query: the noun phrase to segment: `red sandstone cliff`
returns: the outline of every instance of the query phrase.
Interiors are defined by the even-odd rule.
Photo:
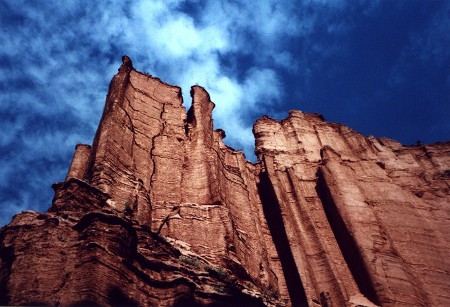
[[[244,154],[223,144],[224,131],[213,130],[212,111],[214,107],[207,92],[199,86],[191,87],[192,107],[187,113],[182,104],[181,89],[134,70],[129,59],[124,57],[123,64],[111,83],[103,115],[92,146],[78,144],[65,182],[54,184],[55,194],[51,208],[44,214],[29,211],[17,215],[0,233],[0,304],[23,305],[43,304],[158,305],[162,306],[208,304],[242,305],[347,306],[399,305],[412,306],[444,306],[450,304],[449,215],[450,143],[406,147],[387,139],[367,138],[344,126],[325,122],[319,115],[292,111],[287,119],[280,122],[264,116],[254,124],[258,162],[253,164],[245,160]]]

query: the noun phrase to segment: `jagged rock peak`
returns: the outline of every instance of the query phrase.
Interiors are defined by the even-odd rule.
[[[128,56],[124,55],[123,57],[122,55],[122,64],[120,68],[119,67],[119,72],[122,69],[126,71],[126,72],[130,72],[133,68],[132,61]]]

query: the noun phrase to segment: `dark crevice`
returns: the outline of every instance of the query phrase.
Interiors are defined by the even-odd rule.
[[[195,116],[194,112],[193,101],[192,104],[187,113],[186,123],[187,122],[189,124],[193,124],[195,120]]]
[[[97,301],[88,299],[86,299],[73,303],[75,304],[71,304],[68,306],[75,307],[85,307],[90,306],[88,307],[97,306],[102,306]],[[37,304],[39,305],[30,304],[26,304],[29,306],[49,306],[47,305],[43,305]]]
[[[0,306],[5,306],[10,305],[9,303],[10,299],[8,286],[8,282],[12,269],[12,264],[14,263],[15,257],[14,250],[12,246],[7,247],[0,243]],[[3,234],[0,234],[0,242],[5,242]]]
[[[259,176],[260,182],[258,185],[258,190],[261,198],[263,209],[271,235],[278,253],[292,305],[295,306],[308,306],[306,295],[302,283],[290,246],[282,217],[280,206],[273,187],[266,172],[261,172]]]
[[[192,99],[192,104],[188,111],[187,112],[187,116],[185,122],[184,120],[185,125],[184,126],[186,138],[187,136],[189,140],[190,139],[189,134],[190,136],[190,129],[196,125],[196,120],[194,112],[193,100]]]
[[[128,295],[122,291],[119,287],[115,286],[108,290],[108,302],[110,306],[127,306],[131,307],[138,306],[140,305]]]
[[[6,286],[4,282],[1,282],[0,285],[0,304],[1,306],[5,306],[9,305],[9,299],[7,293],[8,293],[7,290]]]
[[[319,169],[316,189],[318,195],[321,200],[327,218],[343,256],[362,294],[364,295],[375,304],[380,305],[380,303],[368,271],[354,239],[338,211],[321,171]]]
[[[174,304],[172,305],[175,307],[188,307],[201,306],[203,305],[197,302],[196,303],[195,297],[191,294],[181,293],[175,300]]]

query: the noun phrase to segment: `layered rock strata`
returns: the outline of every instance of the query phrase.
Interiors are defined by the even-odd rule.
[[[191,88],[192,105],[188,112],[183,108],[181,89],[135,70],[129,58],[124,56],[122,66],[111,82],[103,114],[92,146],[78,145],[65,181],[54,185],[55,195],[49,213],[25,212],[14,217],[12,222],[0,231],[0,304],[21,305],[45,304],[156,305],[164,306],[213,304],[236,305],[353,306],[396,305],[421,306],[450,304],[449,217],[450,143],[406,147],[392,140],[366,137],[344,126],[325,122],[320,115],[292,111],[287,119],[280,122],[266,117],[259,119],[254,126],[258,162],[253,164],[245,160],[244,154],[224,145],[224,131],[213,129],[212,111],[214,106],[207,92],[197,85]]]

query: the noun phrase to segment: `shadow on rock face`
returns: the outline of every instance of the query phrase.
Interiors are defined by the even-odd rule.
[[[135,307],[139,306],[139,304],[131,298],[126,295],[122,290],[117,287],[112,287],[108,292],[108,297],[110,306],[124,306]]]

